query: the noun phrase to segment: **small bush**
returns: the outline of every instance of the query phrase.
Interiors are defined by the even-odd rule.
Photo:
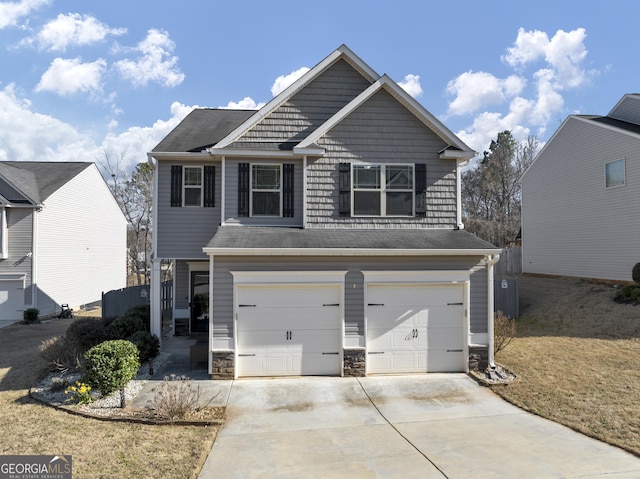
[[[138,331],[132,335],[129,339],[138,349],[140,363],[149,363],[149,374],[154,374],[153,369],[153,360],[160,354],[160,340],[156,335],[146,331]]]
[[[121,402],[124,403],[124,395],[123,390],[127,383],[136,376],[139,366],[138,351],[136,346],[128,340],[109,340],[95,346],[85,353],[85,379],[89,385],[97,387],[104,396],[121,388]]]
[[[23,320],[24,324],[33,324],[39,322],[39,310],[36,308],[29,308],[23,311]]]
[[[159,387],[159,391],[154,390],[155,393],[153,405],[157,415],[162,418],[167,419],[172,423],[177,420],[184,419],[191,413],[200,410],[199,402],[200,398],[199,386],[195,389],[187,376],[177,376],[173,374],[170,376],[165,376],[163,382]]]
[[[637,303],[640,303],[640,287],[638,287],[632,291],[630,297],[633,300]]]
[[[145,327],[143,319],[137,315],[130,315],[126,313],[112,321],[106,329],[106,335],[109,339],[116,340],[120,339],[125,340],[129,338],[139,331],[145,331]]]
[[[73,348],[67,346],[66,341],[64,337],[54,337],[42,341],[39,347],[41,355],[49,365],[51,371],[60,371],[64,373],[73,370],[80,369],[82,354],[77,351]]]
[[[79,318],[72,322],[66,332],[65,340],[67,346],[76,349],[82,355],[91,348],[104,341],[106,337],[104,322],[98,318]]]
[[[636,285],[627,285],[622,288],[621,287],[620,293],[623,297],[627,298],[631,298],[634,291],[640,289],[640,287]]]
[[[516,335],[517,330],[516,321],[503,313],[502,311],[497,311],[494,315],[494,354],[505,348],[512,340]]]
[[[636,284],[640,285],[640,262],[634,265],[632,269],[632,279]]]

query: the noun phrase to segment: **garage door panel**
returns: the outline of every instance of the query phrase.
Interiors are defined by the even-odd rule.
[[[369,373],[398,373],[465,370],[462,351],[464,338],[463,329],[464,312],[463,307],[464,289],[462,285],[433,285],[382,284],[367,286],[367,352],[376,354],[366,356],[368,360],[367,369]]]
[[[340,288],[335,285],[269,285],[265,286],[238,286],[237,291],[238,314],[237,318],[238,376],[334,375],[341,372],[341,327]]]

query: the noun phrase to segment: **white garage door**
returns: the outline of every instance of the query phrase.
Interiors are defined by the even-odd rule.
[[[367,372],[371,374],[382,373],[445,372],[457,372],[466,370],[466,362],[463,349],[464,333],[464,310],[463,303],[464,289],[462,285],[451,285],[377,284],[367,286]]]
[[[341,369],[341,347],[340,290],[338,286],[317,284],[310,286],[284,285],[266,286],[237,286],[237,318],[238,376],[340,375]]]

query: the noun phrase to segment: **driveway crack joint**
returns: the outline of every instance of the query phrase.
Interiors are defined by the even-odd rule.
[[[445,472],[432,460],[423,452],[408,438],[398,430],[394,424],[390,422],[388,418],[386,417],[375,403],[364,387],[359,378],[355,377],[362,390],[372,405],[378,413],[391,428],[412,447],[421,455],[442,474],[443,478],[449,479]]]

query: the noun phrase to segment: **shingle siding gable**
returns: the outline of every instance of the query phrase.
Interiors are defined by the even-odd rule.
[[[439,159],[439,151],[447,145],[387,92],[381,90],[318,141],[319,146],[326,150],[325,157],[308,160],[307,221],[309,227],[329,227],[340,226],[363,227],[378,225],[413,228],[420,227],[450,228],[456,226],[456,161]],[[351,162],[418,163],[426,164],[427,175],[426,186],[426,217],[404,218],[346,218],[339,215],[339,164]]]
[[[232,144],[232,148],[274,148],[274,144],[283,149],[289,149],[314,131],[371,84],[367,80],[344,60],[339,60],[305,87]]]

